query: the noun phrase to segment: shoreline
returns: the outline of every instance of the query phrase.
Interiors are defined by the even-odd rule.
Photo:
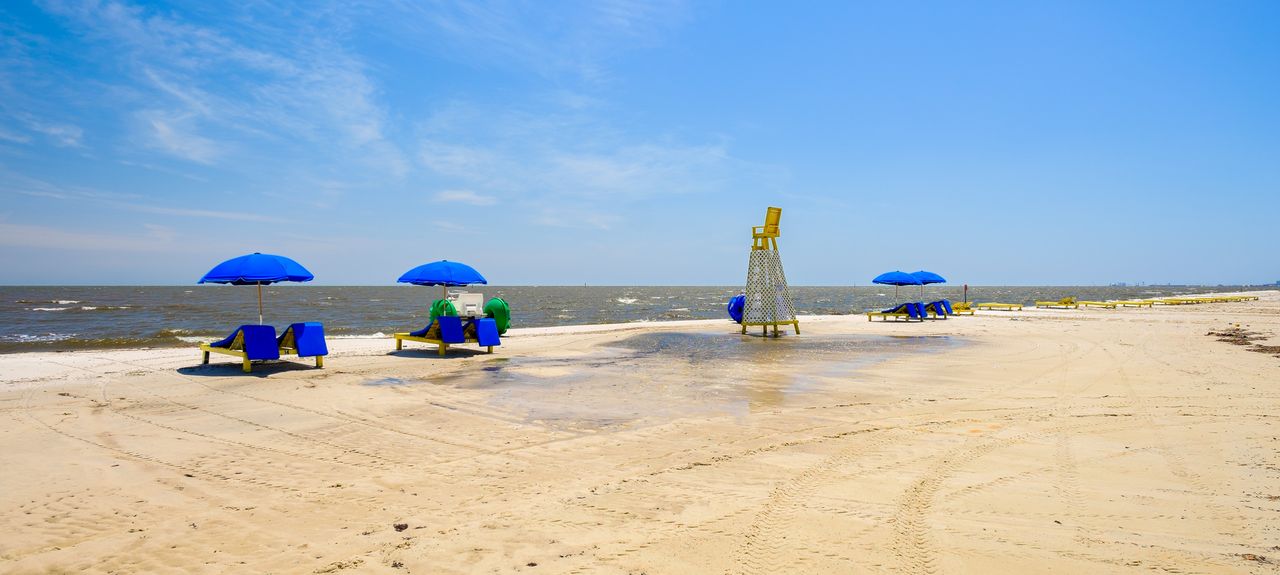
[[[244,316],[245,292],[233,288],[189,290],[174,288],[105,288],[94,290],[61,287],[32,293],[32,288],[0,288],[0,355],[25,352],[184,347],[220,339],[235,325],[256,322],[256,315]],[[512,288],[496,293],[514,302],[517,328],[572,325],[585,326],[707,319],[727,319],[723,302],[733,294],[722,288],[641,288],[568,289]],[[320,288],[311,291],[270,293],[266,324],[282,327],[293,321],[321,321],[330,340],[377,335],[414,329],[426,321],[420,290],[389,288]],[[1247,293],[1224,288],[1180,290],[1133,288],[1055,288],[1045,287],[975,288],[969,299],[980,301],[1032,302],[1074,294],[1081,300],[1136,299],[1196,293]],[[894,291],[878,286],[857,288],[796,288],[801,315],[844,315],[867,309],[884,309],[904,299],[916,299],[912,292],[895,299]],[[963,299],[959,289],[930,289],[924,299]],[[59,311],[47,311],[41,302],[55,302]]]
[[[459,350],[442,359],[425,344],[395,354],[390,338],[336,340],[323,370],[293,360],[269,364],[244,375],[232,359],[201,368],[194,348],[19,353],[0,356],[0,448],[6,452],[5,489],[0,492],[0,572],[195,572],[551,573],[718,572],[1040,572],[1049,564],[1065,572],[1160,570],[1253,574],[1269,567],[1280,504],[1275,413],[1280,412],[1280,359],[1205,334],[1239,326],[1261,345],[1280,345],[1280,291],[1251,302],[1114,310],[1026,309],[919,323],[870,322],[856,315],[801,318],[801,336],[743,337],[728,319],[538,328],[514,332],[493,355]]]

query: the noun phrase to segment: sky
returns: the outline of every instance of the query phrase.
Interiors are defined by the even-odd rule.
[[[1184,2],[760,2],[738,1],[431,2],[427,0],[266,2],[9,1],[0,8],[0,284],[189,284],[224,259],[256,251],[292,256],[328,285],[388,285],[410,267],[442,258],[472,264],[495,285],[741,285],[745,280],[751,225],[762,225],[766,206],[783,208],[780,252],[793,285],[866,285],[881,271],[927,269],[973,285],[1090,285],[1116,282],[1235,284],[1280,282],[1280,2]]]

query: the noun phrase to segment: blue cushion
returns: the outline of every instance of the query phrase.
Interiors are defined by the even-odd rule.
[[[496,321],[492,318],[484,318],[477,321],[477,339],[480,346],[496,346],[501,345]]]
[[[239,328],[244,333],[244,350],[248,359],[252,360],[279,359],[279,352],[274,327],[267,325],[244,325]]]
[[[923,319],[925,315],[924,310],[924,305],[920,302],[910,302],[905,305],[910,318]]]
[[[293,323],[286,331],[292,330],[294,335],[294,344],[298,357],[327,356],[327,347],[322,324],[318,322]]]
[[[221,340],[208,344],[211,347],[228,348],[245,326],[241,326],[232,331],[227,337]]]
[[[465,336],[460,316],[441,316],[436,318],[440,328],[440,341],[447,343],[461,343],[465,342]]]
[[[424,337],[433,324],[430,320],[427,325],[423,328],[419,330],[411,332],[409,335],[416,337]]]
[[[954,312],[949,301],[949,300],[944,299],[939,301],[943,306],[948,316],[949,315],[954,315]]]
[[[228,336],[222,340],[209,344],[210,347],[229,348],[239,334],[243,334],[243,345],[242,349],[246,354],[247,358],[252,360],[263,359],[279,359],[279,354],[274,327],[267,325],[258,325],[250,324],[238,327]]]

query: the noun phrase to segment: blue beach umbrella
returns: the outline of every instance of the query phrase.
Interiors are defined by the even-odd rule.
[[[922,281],[911,274],[899,271],[892,271],[881,274],[872,280],[873,284],[891,285],[895,285],[895,298],[898,297],[897,287],[904,285],[923,285]]]
[[[946,279],[935,273],[923,270],[917,271],[909,274],[921,281],[921,297],[923,294],[923,285],[939,283],[946,283]]]
[[[427,286],[438,285],[442,286],[443,294],[447,299],[447,288],[451,286],[464,286],[474,284],[487,284],[487,280],[473,268],[463,263],[443,260],[421,265],[404,273],[396,282]]]
[[[261,286],[283,281],[304,282],[313,280],[315,276],[295,261],[287,257],[256,252],[225,261],[216,266],[202,277],[198,283],[219,283],[235,285],[258,285],[259,323],[261,326],[263,318]]]

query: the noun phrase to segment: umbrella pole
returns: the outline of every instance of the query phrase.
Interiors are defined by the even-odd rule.
[[[262,286],[261,282],[257,282],[258,296],[259,318],[259,325],[263,325],[263,314],[262,291]]]
[[[442,297],[443,301],[448,299],[447,289],[447,285],[442,284]]]

